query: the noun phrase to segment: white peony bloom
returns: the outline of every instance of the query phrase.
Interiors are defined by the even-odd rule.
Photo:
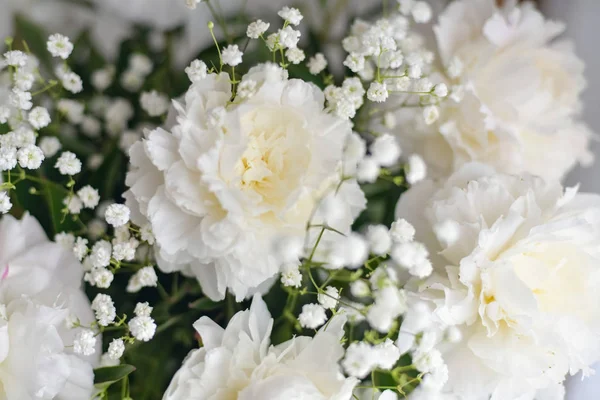
[[[588,164],[593,158],[587,147],[591,134],[580,120],[581,105],[580,95],[585,86],[582,61],[575,56],[571,43],[555,39],[563,30],[563,24],[546,20],[531,2],[504,2],[506,6],[498,8],[496,0],[459,0],[451,3],[441,15],[435,30],[441,63],[446,67],[445,77],[448,87],[462,88],[462,101],[456,102],[460,97],[458,93],[451,93],[451,99],[442,101],[434,114],[429,107],[425,122],[420,109],[405,109],[399,112],[398,119],[403,121],[398,136],[404,150],[422,155],[434,176],[447,176],[464,164],[473,161],[486,163],[505,173],[531,173],[548,180],[561,178],[577,163]]]
[[[442,327],[457,326],[459,340],[448,340],[443,356],[449,370],[449,380],[443,389],[465,400],[502,399],[533,399],[539,391],[563,380],[567,373],[589,372],[589,366],[600,358],[600,292],[596,286],[600,277],[600,195],[577,194],[575,188],[564,191],[559,183],[547,183],[538,177],[498,174],[489,166],[471,163],[466,165],[441,185],[426,180],[413,187],[403,195],[397,207],[397,216],[405,218],[416,227],[417,239],[427,245],[435,272],[429,279],[412,282],[413,294],[433,307],[433,317]],[[439,225],[452,220],[452,240],[440,232]]]
[[[100,348],[100,339],[92,356],[81,356],[74,354],[74,341],[83,330],[79,328],[72,329],[67,326],[67,322],[75,319],[88,326],[95,320],[89,302],[80,287],[83,268],[69,249],[48,240],[42,228],[34,218],[26,214],[21,221],[5,215],[0,222],[0,262],[2,266],[0,290],[0,344],[0,398],[9,400],[64,399],[72,400],[90,398],[93,390],[93,366],[97,364]]]
[[[256,294],[249,310],[239,312],[231,319],[227,328],[223,329],[207,317],[202,317],[194,325],[205,346],[190,353],[181,368],[174,377],[162,400],[198,400],[212,398],[217,399],[260,400],[276,400],[283,399],[352,400],[352,391],[358,380],[354,378],[344,378],[337,363],[344,356],[344,349],[340,342],[344,334],[343,327],[346,318],[341,316],[334,317],[326,327],[318,332],[314,338],[299,336],[277,346],[270,345],[270,336],[273,325],[273,320],[262,298]]]
[[[266,288],[283,266],[273,251],[274,241],[283,235],[304,240],[306,225],[322,197],[334,198],[339,206],[334,219],[328,217],[328,223],[340,232],[349,233],[352,222],[365,205],[364,195],[355,180],[346,180],[334,195],[334,190],[339,181],[344,145],[351,132],[350,123],[325,112],[323,92],[311,83],[287,78],[287,72],[272,64],[263,64],[251,69],[242,79],[257,82],[254,96],[231,102],[231,83],[227,73],[211,74],[193,84],[186,94],[184,103],[176,103],[177,123],[169,132],[159,128],[148,133],[145,139],[133,145],[130,152],[132,168],[126,179],[131,189],[125,194],[133,222],[141,226],[148,220],[156,240],[158,265],[165,272],[180,270],[185,274],[197,278],[207,296],[214,300],[222,299],[228,289],[240,300],[256,291],[262,285]],[[339,234],[327,231],[318,249],[326,249],[328,242],[342,238]],[[319,224],[324,217],[318,215],[312,221]],[[319,231],[313,228],[314,237]]]

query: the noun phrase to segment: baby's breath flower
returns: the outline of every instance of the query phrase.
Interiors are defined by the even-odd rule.
[[[145,55],[140,53],[134,53],[129,58],[129,69],[134,72],[142,76],[142,77],[146,77],[152,71],[153,67],[152,61]]]
[[[61,146],[59,139],[53,136],[46,136],[41,138],[39,142],[39,146],[43,153],[46,158],[52,157],[60,150]]]
[[[82,171],[81,170],[82,165],[81,162],[74,153],[68,151],[64,151],[60,156],[55,165],[55,169],[56,167],[62,175],[75,175]]]
[[[201,0],[185,0],[185,4],[189,9],[193,10],[197,8],[197,4],[200,3]]]
[[[325,290],[325,292],[318,295],[318,301],[324,308],[329,309],[333,309],[336,307],[339,300],[339,292],[337,288],[329,286]]]
[[[122,356],[124,352],[125,348],[125,345],[123,339],[117,338],[118,339],[113,339],[109,345],[107,353],[109,358],[113,360],[119,360]]]
[[[287,21],[291,24],[296,26],[299,25],[303,18],[303,16],[300,11],[296,8],[292,8],[285,6],[278,13],[279,16],[283,19]]]
[[[47,44],[47,48],[53,57],[59,57],[63,59],[67,59],[70,55],[73,50],[73,45],[68,37],[57,33],[56,34],[50,35]]]
[[[207,74],[207,68],[206,64],[202,61],[198,60],[193,60],[189,66],[185,68],[185,72],[192,83],[194,83],[206,78]]]
[[[42,150],[38,147],[34,145],[30,145],[21,148],[17,153],[17,156],[19,164],[22,168],[34,170],[39,168],[41,164],[44,159],[44,155]]]
[[[73,247],[73,252],[77,258],[78,258],[81,262],[86,255],[87,255],[88,251],[88,246],[87,248],[88,240],[86,239],[78,236]]]
[[[440,115],[438,106],[433,105],[432,105],[425,107],[423,110],[423,119],[424,117],[425,124],[430,125],[437,121],[438,120]]]
[[[302,327],[309,329],[315,329],[319,327],[324,324],[327,320],[326,312],[324,307],[319,304],[306,304],[302,307],[302,311],[298,317],[299,322]]]
[[[129,221],[130,215],[130,209],[126,205],[122,204],[111,204],[106,210],[105,214],[105,218],[108,223],[114,227],[119,227],[125,225]]]
[[[45,127],[49,125],[51,121],[51,119],[47,109],[43,107],[35,107],[29,112],[28,119],[29,123],[36,129],[40,129]]]
[[[14,88],[9,96],[9,101],[13,106],[26,111],[31,109],[33,105],[32,100],[31,102],[32,97],[31,92],[23,91],[17,88]]]
[[[222,60],[223,64],[229,65],[234,67],[242,63],[243,53],[239,49],[238,45],[230,45],[222,50]]]
[[[83,208],[83,204],[79,197],[75,195],[71,195],[73,196],[68,196],[63,199],[63,203],[66,207],[68,212],[71,214],[76,215],[80,213],[82,208]]]
[[[327,66],[327,61],[322,53],[318,53],[314,55],[316,56],[310,58],[307,64],[308,69],[309,67],[309,72],[314,75],[316,75],[322,72]]]
[[[57,234],[56,234],[54,238],[55,242],[62,246],[64,248],[70,250],[73,248],[75,242],[75,238],[73,234],[65,232],[61,232]]]
[[[0,148],[0,171],[8,171],[12,169],[16,166],[17,162],[17,151],[15,147],[2,145]]]
[[[170,104],[168,96],[162,93],[153,90],[150,92],[143,92],[140,98],[140,104],[143,110],[147,112],[149,116],[154,117],[161,116],[167,112]]]
[[[91,78],[92,86],[99,91],[103,91],[107,89],[112,83],[114,78],[115,72],[115,66],[109,65],[101,69],[97,70],[93,72]]]
[[[147,316],[137,316],[130,320],[129,324],[129,329],[133,337],[141,341],[147,342],[153,337],[156,331],[156,325],[154,321],[151,317]]]
[[[9,212],[12,207],[12,203],[11,203],[9,195],[4,191],[0,191],[0,213],[5,214]]]
[[[155,241],[155,239],[154,235],[152,231],[152,227],[150,223],[147,223],[141,227],[140,230],[141,239],[151,245],[153,245]]]
[[[12,50],[14,51],[9,51],[5,53],[4,54],[4,58],[7,65],[17,67],[24,67],[27,63],[28,57],[24,52],[16,50]]]
[[[88,329],[83,329],[76,334],[73,344],[73,349],[74,353],[80,355],[87,356],[91,355],[95,353],[96,338],[94,332]]]
[[[298,42],[301,35],[300,31],[294,30],[291,26],[287,26],[278,31],[279,43],[282,47],[290,49],[297,47]]]
[[[77,195],[81,200],[84,206],[84,207],[92,209],[98,205],[100,198],[99,194],[97,189],[95,189],[89,185],[84,186],[84,187],[77,191]]]
[[[114,322],[116,315],[116,309],[114,303],[112,299],[109,295],[103,294],[97,294],[92,302],[91,307],[94,312],[99,325],[103,326],[107,326]]]
[[[267,31],[270,25],[271,24],[261,21],[263,20],[258,19],[258,20],[249,24],[246,33],[249,38],[253,39],[257,39]]]
[[[291,48],[287,50],[285,54],[287,58],[290,62],[294,64],[298,64],[305,60],[305,55],[304,51],[296,47],[297,48]]]
[[[77,94],[83,90],[83,84],[80,76],[73,72],[69,71],[61,76],[60,77],[62,84],[64,88],[72,93]]]
[[[385,101],[389,95],[386,84],[377,82],[372,82],[367,92],[367,98],[372,101],[380,103]]]
[[[406,176],[407,181],[412,185],[426,178],[427,172],[427,168],[425,163],[421,156],[414,154],[409,157],[408,162],[408,170]]]

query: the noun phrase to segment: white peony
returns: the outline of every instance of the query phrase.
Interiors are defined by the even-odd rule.
[[[125,195],[135,223],[143,225],[146,217],[152,226],[158,250],[158,264],[164,272],[179,270],[198,279],[206,295],[213,299],[222,299],[228,289],[240,300],[256,291],[261,286],[269,285],[282,266],[273,253],[274,241],[283,236],[304,240],[306,226],[321,198],[327,196],[336,204],[335,213],[326,220],[330,226],[349,234],[352,222],[365,205],[364,195],[355,180],[346,180],[333,195],[341,175],[339,171],[345,142],[351,133],[349,122],[330,115],[324,109],[324,94],[315,85],[296,79],[287,79],[287,72],[272,64],[263,64],[251,69],[242,79],[256,82],[256,93],[248,98],[231,100],[232,87],[228,73],[211,74],[191,86],[181,104],[176,102],[177,122],[170,132],[160,129],[149,132],[145,139],[133,145],[130,151],[132,170],[126,178],[130,189]],[[342,237],[328,230],[322,241],[324,246],[330,237]]]
[[[255,295],[249,310],[238,312],[229,322],[227,328],[223,329],[207,317],[202,317],[193,325],[203,340],[203,347],[190,353],[173,379],[162,400],[200,400],[204,399],[223,400],[233,399],[244,400],[299,400],[303,399],[322,400],[351,400],[353,389],[358,382],[355,378],[344,378],[337,363],[343,357],[344,349],[340,342],[343,336],[344,317],[336,316],[312,338],[299,336],[277,346],[270,345],[270,336],[274,321],[260,295]]]
[[[562,24],[545,19],[532,3],[525,2],[517,6],[515,1],[506,1],[504,7],[498,8],[495,0],[459,0],[451,3],[441,15],[435,30],[440,59],[446,69],[445,78],[452,89],[450,97],[440,103],[439,121],[427,126],[419,109],[405,109],[398,114],[405,119],[398,132],[402,148],[410,153],[418,153],[424,157],[433,175],[446,176],[467,162],[476,161],[486,163],[505,173],[531,173],[547,179],[560,179],[577,163],[588,164],[592,158],[588,145],[591,134],[579,119],[581,108],[580,95],[585,86],[582,61],[574,55],[571,43],[555,39],[564,29]],[[451,99],[459,97],[459,90],[464,98],[458,103]]]
[[[545,399],[541,391],[562,382],[567,373],[589,372],[589,366],[600,358],[600,291],[596,286],[600,281],[600,196],[589,194],[577,194],[575,188],[564,191],[559,183],[547,183],[538,177],[497,174],[491,167],[469,163],[440,186],[429,180],[419,184],[403,195],[397,207],[397,214],[411,221],[416,228],[418,238],[428,245],[436,271],[432,277],[423,282],[413,282],[419,297],[433,305],[435,318],[444,326],[455,325],[460,329],[463,339],[459,344],[448,345],[443,355],[449,369],[449,381],[444,389],[465,400],[537,399]],[[450,244],[436,238],[433,227],[445,221],[454,221],[458,230],[457,240]]]
[[[19,221],[10,216],[4,216],[0,222],[0,265],[2,265],[0,277],[0,398],[8,400],[65,399],[77,400],[91,397],[93,389],[93,365],[97,363],[98,346],[95,356],[86,357],[75,355],[72,350],[74,338],[81,328],[71,330],[69,321],[79,320],[81,324],[88,326],[95,320],[90,305],[80,286],[84,269],[70,250],[48,240],[39,223],[27,214]]]

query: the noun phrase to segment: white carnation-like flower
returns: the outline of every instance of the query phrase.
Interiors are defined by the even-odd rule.
[[[133,145],[130,152],[132,168],[126,179],[131,189],[125,194],[133,222],[141,226],[148,220],[152,227],[158,250],[158,264],[164,272],[181,270],[184,274],[197,277],[206,295],[215,300],[223,298],[228,289],[240,300],[272,282],[282,265],[273,252],[274,241],[282,236],[304,239],[307,222],[322,223],[323,217],[312,215],[323,197],[333,198],[336,205],[335,216],[328,216],[327,223],[338,231],[349,233],[352,222],[365,205],[365,197],[354,179],[345,180],[336,191],[341,175],[340,170],[345,143],[351,132],[350,123],[325,112],[323,92],[314,85],[297,79],[287,79],[287,72],[272,64],[263,64],[251,69],[242,79],[257,82],[254,96],[232,99],[230,78],[226,73],[212,74],[194,83],[185,95],[185,101],[176,105],[177,121],[169,133],[161,128],[148,132],[146,138]],[[328,230],[321,241],[319,257],[325,251],[328,242],[342,236]]]
[[[71,251],[54,242],[50,242],[38,222],[26,213],[22,220],[17,220],[10,216],[4,216],[0,222],[0,264],[2,268],[0,279],[0,398],[11,400],[58,399],[82,399],[91,397],[93,389],[93,366],[97,364],[100,348],[100,339],[94,355],[84,357],[73,353],[74,340],[82,329],[68,327],[68,321],[79,320],[81,324],[89,326],[94,320],[89,301],[80,287],[83,269]]]
[[[277,346],[270,345],[270,336],[274,321],[260,295],[255,295],[249,310],[238,312],[230,321],[225,330],[207,317],[202,317],[193,325],[202,338],[204,346],[190,353],[173,379],[162,400],[199,400],[207,398],[249,400],[309,399],[322,400],[352,400],[352,391],[358,380],[354,378],[343,378],[338,363],[345,352],[340,342],[344,333],[343,328],[345,317],[335,316],[325,328],[320,330],[314,338],[299,336]]]
[[[546,20],[532,3],[505,2],[505,7],[498,8],[496,0],[459,0],[451,3],[441,15],[435,30],[441,63],[446,67],[445,77],[450,88],[450,98],[440,103],[436,122],[425,121],[419,109],[403,109],[399,114],[400,125],[399,137],[403,150],[423,156],[433,175],[446,176],[464,164],[473,161],[486,163],[505,173],[530,173],[548,179],[561,179],[577,162],[587,166],[593,159],[587,145],[592,134],[580,120],[581,105],[580,95],[585,86],[583,63],[574,53],[570,42],[555,39],[564,29],[563,24]]]
[[[541,391],[562,382],[567,373],[588,372],[591,364],[600,359],[600,293],[596,285],[600,280],[600,195],[577,194],[576,189],[563,190],[559,183],[547,183],[538,177],[498,174],[489,166],[472,163],[466,165],[440,186],[431,181],[423,181],[404,194],[397,206],[397,215],[410,221],[416,228],[417,238],[428,246],[435,272],[429,279],[412,283],[414,295],[432,305],[434,318],[442,327],[455,326],[459,329],[452,335],[463,339],[457,344],[445,344],[443,356],[449,370],[449,380],[444,389],[464,400],[501,399],[541,399]],[[448,241],[445,229],[435,228],[452,220],[454,240]]]

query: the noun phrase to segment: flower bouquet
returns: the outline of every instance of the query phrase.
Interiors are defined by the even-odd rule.
[[[7,1],[0,3],[5,38],[0,65],[0,281],[0,399],[255,400],[556,400],[565,398],[564,379],[579,372],[589,375],[600,356],[600,294],[594,285],[600,278],[600,196],[562,185],[561,180],[573,166],[594,161],[588,145],[594,136],[582,121],[583,64],[562,36],[563,24],[545,19],[532,3],[488,0],[351,2],[347,0],[298,2],[294,5],[187,0]]]

